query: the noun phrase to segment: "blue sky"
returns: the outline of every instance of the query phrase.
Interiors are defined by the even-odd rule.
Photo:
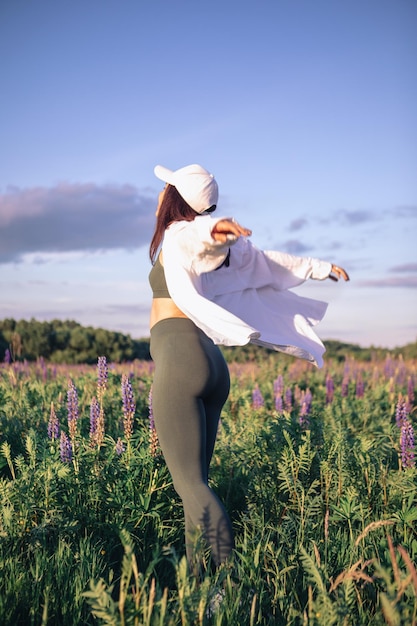
[[[4,0],[0,6],[0,80],[2,95],[0,123],[0,318],[73,319],[83,324],[120,330],[138,338],[147,336],[150,303],[148,246],[154,224],[154,211],[160,183],[152,173],[157,162],[173,169],[195,162],[214,172],[220,187],[218,214],[232,215],[252,230],[255,245],[330,260],[348,269],[350,283],[310,282],[297,291],[329,302],[328,314],[317,330],[322,338],[387,347],[402,345],[417,339],[417,256],[415,247],[417,216],[417,37],[417,3],[413,0],[252,0],[214,0],[208,4],[190,0]]]

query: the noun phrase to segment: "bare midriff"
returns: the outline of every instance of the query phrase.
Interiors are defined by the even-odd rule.
[[[152,328],[155,324],[164,319],[173,318],[185,318],[187,317],[175,304],[171,298],[154,298],[152,301],[151,313],[150,318],[150,328]]]

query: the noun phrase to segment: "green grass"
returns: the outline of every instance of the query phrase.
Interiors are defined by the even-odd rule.
[[[232,389],[223,413],[211,471],[211,482],[229,510],[236,534],[236,549],[231,562],[199,581],[188,574],[185,561],[182,510],[161,455],[151,453],[148,400],[152,381],[152,364],[144,362],[111,366],[106,390],[100,399],[105,421],[105,437],[99,446],[90,441],[90,404],[97,391],[97,370],[92,366],[3,365],[0,369],[0,623],[5,626],[109,624],[120,626],[210,624],[226,625],[365,626],[417,624],[417,521],[416,468],[401,465],[400,431],[395,421],[397,401],[409,393],[416,375],[416,362],[399,359],[365,363],[328,361],[322,371],[302,362],[266,355],[264,363],[231,363]],[[77,389],[80,415],[72,440],[72,462],[61,462],[60,442],[47,437],[52,402],[63,432],[70,435],[67,413],[67,391],[70,378]],[[121,386],[122,374],[130,374],[136,406],[133,436],[127,439],[124,434]],[[275,406],[274,381],[280,373],[292,396],[292,407],[278,413]],[[300,399],[307,388],[313,393],[308,425],[300,426]],[[210,617],[207,608],[215,592],[222,588],[225,597]],[[265,404],[256,410],[252,405],[252,392],[257,383]],[[326,402],[326,376],[331,375],[335,388],[333,402]],[[119,456],[115,444],[120,437],[126,450]],[[361,379],[365,385],[362,397],[357,388]],[[415,410],[410,407],[409,419],[415,422]]]

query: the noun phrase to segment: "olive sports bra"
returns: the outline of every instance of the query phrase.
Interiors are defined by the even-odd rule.
[[[149,274],[149,281],[153,294],[153,298],[171,298],[170,294],[167,287],[165,276],[164,268],[160,260],[160,256],[159,254]],[[230,261],[230,247],[227,254],[225,259],[217,269],[219,269],[224,266],[229,267]]]
[[[149,274],[149,281],[153,294],[153,298],[169,298],[171,297],[168,290],[165,277],[164,268],[160,260],[159,254],[156,261],[151,270]]]

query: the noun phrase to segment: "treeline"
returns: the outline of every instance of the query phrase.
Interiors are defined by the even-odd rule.
[[[0,322],[0,356],[17,361],[34,361],[41,357],[52,363],[78,364],[83,363],[96,363],[98,355],[105,356],[109,362],[122,362],[136,360],[149,360],[149,340],[134,340],[129,335],[99,328],[85,327],[74,321],[54,320],[50,322],[41,322],[31,318],[31,321],[6,319]]]
[[[403,359],[417,359],[417,341],[398,348],[391,349],[375,347],[364,348],[356,344],[351,344],[342,342],[335,340],[326,340],[324,343],[326,348],[325,359],[334,359],[340,362],[344,361],[348,357],[352,357],[359,361],[368,362],[383,359],[389,355],[395,359],[401,355]],[[288,356],[251,344],[240,347],[223,348],[226,358],[229,362],[234,361],[238,362],[259,361],[265,359],[265,353],[274,354],[279,358],[287,360]]]
[[[52,363],[78,364],[83,363],[97,363],[97,356],[105,356],[109,362],[121,362],[150,359],[148,338],[136,340],[125,334],[99,328],[85,327],[74,321],[54,320],[50,322],[40,322],[34,319],[29,321],[23,320],[6,319],[0,322],[0,360],[5,359],[35,361],[41,357]],[[333,358],[341,361],[349,356],[362,361],[384,358],[389,354],[395,357],[402,355],[404,359],[417,359],[417,342],[391,350],[373,347],[363,348],[357,345],[332,340],[326,342],[326,358]],[[224,348],[223,351],[227,360],[240,362],[259,361],[265,358],[265,352],[272,354],[273,352],[252,344],[240,347]],[[277,358],[288,358],[275,352]]]

